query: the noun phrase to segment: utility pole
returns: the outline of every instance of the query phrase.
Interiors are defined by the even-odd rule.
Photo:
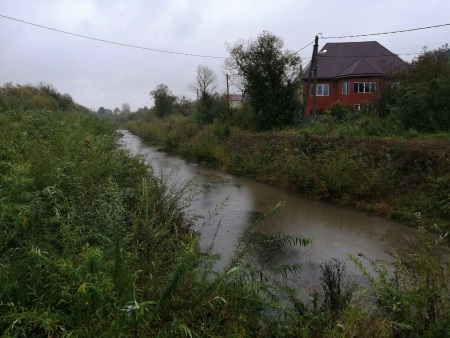
[[[302,120],[303,120],[306,114],[306,109],[308,101],[310,94],[311,82],[312,78],[312,74],[314,67],[317,71],[317,67],[315,65],[318,46],[318,35],[316,35],[315,40],[315,44],[313,49],[311,61],[309,69],[308,81],[307,81],[305,94],[303,102],[302,115]],[[316,91],[314,89],[314,99],[315,97],[315,93]]]
[[[227,93],[227,97],[229,97],[229,76],[230,75],[226,74],[226,83]]]
[[[315,40],[315,42],[313,52],[314,63],[313,64],[314,80],[314,84],[312,108],[312,115],[315,120],[316,116],[316,105],[317,85],[317,73],[318,53],[318,35],[316,35]]]

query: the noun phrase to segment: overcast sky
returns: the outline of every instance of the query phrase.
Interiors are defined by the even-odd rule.
[[[325,36],[339,36],[394,31],[450,23],[450,0],[380,0],[372,1],[350,0],[280,0],[276,1],[262,0],[83,0],[0,0],[0,15],[6,16],[76,34],[120,43],[161,50],[210,56],[227,57],[225,43],[233,43],[242,38],[247,40],[256,38],[262,31],[269,31],[282,38],[287,49],[296,51],[311,42],[316,34],[321,33]],[[68,93],[79,103],[95,110],[101,106],[112,109],[128,102],[133,110],[153,103],[148,93],[161,83],[167,84],[175,95],[195,96],[187,87],[195,80],[196,67],[201,64],[211,67],[218,75],[219,89],[225,91],[223,59],[177,55],[132,48],[95,41],[61,33],[0,17],[0,85],[9,82],[20,84],[45,82],[51,84],[63,93]],[[450,26],[411,32],[358,38],[319,40],[319,49],[327,42],[339,42],[376,40],[408,62],[426,46],[431,50],[450,42]],[[299,53],[305,65],[309,62],[312,50],[312,45]]]

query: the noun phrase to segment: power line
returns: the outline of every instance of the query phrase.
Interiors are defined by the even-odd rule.
[[[172,51],[163,50],[133,45],[111,41],[97,38],[83,35],[69,32],[49,27],[29,22],[19,19],[10,17],[0,14],[0,17],[30,25],[41,28],[61,33],[78,37],[96,41],[117,45],[125,47],[140,49],[145,50],[156,52],[172,54],[187,56],[207,58],[224,59],[227,57],[196,54]]]
[[[173,51],[164,50],[146,47],[139,46],[117,42],[83,35],[69,32],[45,26],[14,18],[0,14],[0,17],[37,27],[61,33],[95,41],[117,45],[132,48],[146,50],[155,52],[179,55],[186,56],[207,58],[222,59],[226,59],[227,57],[220,56],[206,55],[197,54]],[[447,26],[450,26],[450,23],[438,25],[423,27],[409,29],[394,31],[354,35],[340,36],[335,36],[327,37],[320,34],[322,39],[337,39],[383,35],[401,33]],[[297,51],[292,53],[292,55],[300,52],[306,48],[314,43],[314,40],[309,43]],[[398,54],[401,55],[411,55],[409,54]]]
[[[364,34],[355,35],[341,36],[323,37],[325,36],[320,37],[323,39],[337,39],[346,38],[361,37],[372,36],[381,35],[392,34],[408,32],[428,29],[441,27],[446,26],[450,26],[450,23],[446,23],[448,24],[443,24],[431,26],[415,28],[402,30],[385,32],[374,33]]]
[[[312,41],[297,51],[292,54],[295,54],[301,52],[303,50],[314,43],[316,41],[314,40]]]

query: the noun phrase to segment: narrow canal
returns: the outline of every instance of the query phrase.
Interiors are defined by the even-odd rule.
[[[258,225],[258,231],[271,234],[300,235],[311,238],[313,242],[305,248],[292,247],[274,250],[270,248],[260,250],[252,256],[256,264],[281,264],[302,262],[303,268],[302,275],[290,278],[290,284],[309,292],[319,288],[320,264],[334,258],[346,260],[348,277],[354,282],[364,284],[363,278],[352,262],[348,258],[348,254],[362,255],[374,260],[391,258],[388,253],[404,247],[408,239],[412,238],[415,232],[413,228],[353,209],[336,206],[328,203],[305,199],[297,195],[278,188],[249,179],[230,175],[218,170],[210,169],[186,162],[178,157],[167,154],[145,144],[135,135],[123,130],[121,144],[134,154],[142,154],[147,164],[151,165],[156,175],[163,171],[172,172],[171,179],[182,181],[194,179],[200,191],[192,205],[192,211],[200,216],[197,226],[201,233],[200,247],[203,251],[212,246],[212,252],[220,253],[223,266],[233,253],[238,238],[254,218],[267,211],[281,201],[285,203],[284,209]]]

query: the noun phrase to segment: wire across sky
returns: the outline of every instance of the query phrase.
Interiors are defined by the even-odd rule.
[[[164,50],[153,48],[140,46],[103,39],[70,32],[34,23],[0,14],[0,17],[6,19],[11,20],[36,27],[60,33],[78,37],[95,41],[122,46],[125,47],[138,49],[161,53],[174,54],[184,56],[219,59],[226,59],[227,57],[223,56],[205,55],[194,53]],[[450,26],[450,22],[445,24],[441,24],[423,27],[419,27],[401,30],[373,33],[352,35],[334,36],[321,36],[321,39],[337,39],[361,37],[403,33],[421,30],[432,29],[446,26]],[[303,47],[292,54],[298,53],[314,43],[314,40]]]

